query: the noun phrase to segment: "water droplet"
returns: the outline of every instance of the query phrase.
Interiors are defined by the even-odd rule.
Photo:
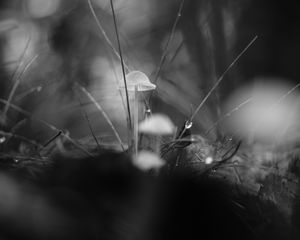
[[[187,120],[185,124],[185,129],[190,129],[192,127],[193,123],[192,121]]]
[[[0,137],[0,144],[4,143],[6,141],[6,137],[5,136],[1,136],[3,137]]]
[[[145,117],[147,118],[151,116],[152,112],[150,108],[146,108],[145,111]]]

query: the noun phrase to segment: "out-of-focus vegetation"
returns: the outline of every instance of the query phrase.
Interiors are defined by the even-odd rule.
[[[167,173],[186,167],[192,167],[199,175],[219,177],[250,192],[253,196],[270,202],[281,210],[288,219],[299,218],[293,211],[295,197],[298,193],[299,159],[299,100],[297,59],[300,53],[297,14],[295,6],[287,5],[286,9],[274,1],[244,0],[126,0],[114,0],[114,6],[119,37],[126,74],[135,70],[144,73],[156,87],[152,92],[137,92],[138,88],[132,88],[129,94],[132,122],[137,112],[139,122],[153,113],[162,113],[169,116],[177,129],[173,136],[149,136],[145,134],[135,135],[135,140],[139,138],[139,145],[134,147],[157,152],[140,151],[133,159],[133,163],[142,170],[167,166]],[[123,76],[115,25],[110,0],[1,0],[0,5],[0,132],[1,168],[15,171],[37,180],[53,163],[50,159],[53,153],[71,153],[70,158],[91,155],[105,147],[124,150],[132,144],[123,82]],[[64,176],[70,162],[65,159],[66,164],[58,174],[62,185],[71,183],[67,190],[81,186],[71,174],[81,173],[85,178],[96,165],[86,166],[86,172],[76,165],[69,172],[70,176]],[[11,200],[27,194],[19,189],[19,184],[4,174],[2,180],[5,196]],[[43,200],[40,207],[47,213],[52,211],[52,203]],[[15,214],[17,207],[22,209],[22,203],[17,201],[7,209]],[[36,236],[43,236],[49,230],[45,225]],[[34,201],[39,202],[39,195],[29,195]],[[72,221],[58,217],[63,225]],[[222,80],[215,90],[210,92],[218,80]],[[209,96],[203,107],[201,103],[205,96]],[[155,130],[163,124],[155,122]],[[54,198],[67,197],[57,193]],[[139,171],[130,165],[130,171]],[[113,155],[105,155],[106,161]],[[37,214],[37,219],[42,218],[41,214]]]
[[[284,14],[275,3],[252,1],[191,1],[132,1],[114,1],[124,60],[129,69],[143,71],[158,86],[151,103],[152,110],[172,115],[173,121],[179,126],[192,113],[216,80],[256,34],[259,38],[251,48],[228,73],[221,84],[208,100],[194,121],[194,129],[204,131],[220,118],[222,104],[230,92],[246,81],[251,83],[255,77],[283,77],[291,83],[297,80],[293,61],[297,51],[296,38],[297,25],[291,7]],[[84,95],[74,91],[74,83],[79,82],[85,86],[106,111],[126,141],[126,111],[117,86],[122,77],[120,62],[108,44],[107,40],[97,25],[88,2],[84,0],[71,1],[65,0],[44,1],[40,0],[16,1],[2,1],[0,30],[1,34],[1,95],[3,100],[7,100],[29,111],[35,117],[51,123],[60,129],[67,129],[74,138],[82,138],[90,131],[82,112],[86,111],[95,132],[104,138],[111,133],[101,115]],[[118,49],[109,1],[96,0],[90,2],[100,23],[115,49]],[[39,124],[28,122],[17,127],[21,133],[42,143],[53,133],[45,131]],[[9,129],[25,118],[10,108],[5,110],[3,101],[2,123]],[[285,23],[290,33],[283,34],[280,30]],[[216,137],[215,128],[210,134]],[[184,7],[178,12],[182,3]]]

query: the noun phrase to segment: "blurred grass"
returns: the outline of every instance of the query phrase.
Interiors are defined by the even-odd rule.
[[[117,91],[117,83],[122,77],[119,59],[107,48],[108,38],[111,46],[117,46],[111,14],[109,10],[96,4],[92,15],[86,1],[64,1],[52,15],[41,17],[28,16],[26,8],[19,2],[13,1],[1,10],[1,16],[4,20],[15,19],[18,27],[0,26],[1,38],[0,52],[3,80],[1,80],[1,139],[5,137],[4,142],[0,142],[1,152],[0,160],[2,168],[19,169],[27,169],[30,174],[51,164],[50,157],[62,152],[72,159],[97,154],[97,148],[112,148],[122,152],[128,145],[121,149],[119,143],[127,140],[127,129],[122,100]],[[241,186],[251,193],[273,202],[289,217],[292,213],[292,203],[297,192],[298,176],[290,170],[290,166],[298,155],[298,145],[289,150],[286,146],[276,146],[270,149],[266,149],[258,144],[248,145],[242,141],[242,148],[225,163],[214,169],[215,164],[221,161],[224,153],[236,145],[239,139],[228,140],[218,123],[222,116],[220,108],[222,103],[233,89],[239,86],[245,77],[238,64],[224,79],[220,86],[214,84],[234,59],[246,45],[244,39],[258,33],[250,29],[248,33],[238,32],[240,25],[239,18],[242,13],[243,4],[232,1],[217,4],[213,1],[191,1],[166,1],[162,3],[158,1],[135,1],[125,6],[120,2],[116,9],[120,27],[120,38],[125,61],[130,68],[145,72],[153,82],[157,80],[158,90],[152,97],[151,106],[153,112],[162,112],[171,116],[179,130],[187,119],[193,118],[193,134],[185,136],[189,144],[172,149],[166,157],[167,162],[177,161],[175,168],[189,165],[200,174],[208,169],[211,176],[228,180],[231,184]],[[25,66],[18,79],[12,78],[11,65],[6,61],[4,52],[10,31],[18,31],[22,26],[22,20],[38,29],[39,36],[35,43],[33,54],[39,54],[44,48],[47,52],[35,62],[34,66]],[[98,96],[82,104],[94,129],[95,137],[91,136],[86,119],[82,116],[73,87],[75,83],[90,91],[91,96]],[[92,106],[99,101],[102,110],[108,116],[103,118]],[[201,101],[214,86],[218,86],[205,103],[202,108]],[[147,148],[152,144],[151,139],[144,139],[143,148]],[[205,165],[205,158],[213,156],[213,165]],[[144,10],[145,14],[133,19],[138,9]],[[95,18],[96,14],[103,29],[99,32]],[[51,141],[40,152],[36,150],[50,139]],[[16,60],[19,68],[23,59],[23,53]],[[59,132],[62,134],[52,140],[52,136]],[[116,130],[107,129],[107,122]],[[42,86],[40,91],[29,90]],[[16,127],[22,120],[27,122]],[[201,111],[196,110],[200,103]],[[195,143],[189,139],[194,136]],[[25,37],[31,33],[25,31]],[[139,20],[145,24],[138,24]]]

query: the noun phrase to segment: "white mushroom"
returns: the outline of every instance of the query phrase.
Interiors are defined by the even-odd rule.
[[[175,130],[175,126],[169,117],[165,115],[161,114],[153,114],[152,116],[146,119],[139,124],[139,132],[140,132],[157,136],[155,149],[157,154],[160,154],[160,148],[161,136],[166,135],[171,135],[173,134]]]
[[[170,135],[174,133],[175,127],[173,123],[169,117],[165,115],[161,114],[153,114],[152,116],[146,119],[142,122],[139,125],[139,131],[145,133],[155,135]]]
[[[163,159],[162,159],[156,154],[152,152],[148,151],[142,151],[138,153],[137,156],[133,158],[133,164],[140,169],[144,171],[146,171],[152,169],[158,169],[165,165],[165,163]]]
[[[139,105],[138,92],[150,91],[155,89],[156,85],[150,82],[149,77],[148,79],[147,75],[142,72],[138,71],[131,71],[125,76],[127,88],[128,93],[129,92],[134,92],[133,97],[134,104],[133,109],[133,119],[134,117],[133,126],[133,138],[134,150],[135,156],[136,156],[138,149],[138,125],[139,119],[138,115],[139,111]],[[119,87],[126,90],[124,81],[121,81]]]
[[[148,79],[147,75],[140,71],[131,71],[125,76],[126,80],[127,88],[128,91],[135,91],[135,87],[137,86],[137,91],[140,92],[146,91],[153,90],[156,88],[156,85],[150,82],[149,77]],[[124,81],[121,81],[119,87],[122,89],[126,88],[125,87]]]

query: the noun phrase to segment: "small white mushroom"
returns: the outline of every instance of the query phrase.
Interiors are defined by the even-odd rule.
[[[143,133],[155,135],[170,135],[174,133],[175,127],[175,126],[169,117],[165,115],[161,114],[153,114],[152,116],[146,119],[140,123],[139,127],[139,131]]]
[[[127,88],[128,92],[134,92],[133,97],[134,104],[133,109],[133,136],[134,152],[136,156],[138,149],[138,125],[139,119],[138,115],[139,111],[139,105],[138,92],[142,92],[154,90],[156,88],[155,84],[151,83],[147,75],[140,71],[131,71],[125,76]],[[125,89],[125,85],[124,81],[120,81],[120,86],[119,84],[120,89]]]
[[[133,164],[140,169],[144,171],[146,171],[152,169],[158,169],[165,165],[165,163],[163,159],[162,159],[156,154],[152,152],[148,151],[140,151],[137,155],[137,156],[133,158]]]
[[[161,114],[153,114],[152,116],[146,119],[140,123],[139,127],[139,131],[143,133],[149,134],[157,136],[155,148],[156,153],[160,156],[160,147],[161,137],[164,135],[171,135],[173,134],[175,130],[175,126],[169,117],[165,115]]]
[[[149,77],[148,79],[147,75],[140,71],[131,71],[125,76],[126,78],[127,90],[130,91],[135,91],[135,87],[137,86],[137,91],[140,92],[154,90],[156,87],[156,85],[150,82]],[[120,83],[119,87],[122,89],[126,88],[125,87],[124,81],[120,81]]]

